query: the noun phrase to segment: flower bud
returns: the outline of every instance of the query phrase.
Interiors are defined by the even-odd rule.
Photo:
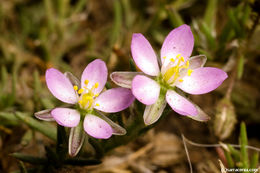
[[[237,121],[235,111],[235,109],[232,103],[229,99],[224,98],[218,102],[216,109],[216,113],[213,124],[214,129],[214,133],[219,139],[223,140],[229,137],[231,134]]]

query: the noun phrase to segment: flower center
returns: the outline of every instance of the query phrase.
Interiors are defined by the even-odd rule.
[[[92,107],[94,100],[99,94],[95,94],[94,92],[96,88],[97,89],[99,85],[99,83],[95,83],[90,89],[87,87],[89,83],[89,81],[87,80],[84,81],[85,86],[82,88],[78,90],[78,88],[75,84],[74,88],[75,92],[76,90],[80,96],[78,102],[81,108],[85,109],[89,109],[92,108]],[[99,106],[97,103],[96,106]]]
[[[183,55],[182,57],[181,54],[178,54],[175,59],[173,58],[170,59],[170,63],[168,64],[166,68],[167,68],[166,72],[163,75],[163,80],[168,83],[171,84],[175,83],[178,79],[179,82],[183,82],[183,81],[182,77],[185,75],[181,75],[182,68],[183,69],[188,69],[187,72],[187,75],[190,76],[193,71],[192,69],[189,69],[189,60],[186,61],[186,63],[184,63],[185,59],[184,61]],[[167,57],[163,57],[164,59]]]

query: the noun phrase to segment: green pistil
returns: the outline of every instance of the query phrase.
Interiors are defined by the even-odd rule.
[[[94,110],[93,108],[89,109],[82,109],[80,105],[78,103],[77,105],[76,103],[75,108],[79,113],[80,111],[81,120],[83,120],[87,114],[93,114]]]
[[[171,86],[163,79],[163,76],[161,74],[155,78],[155,81],[159,84],[161,88],[161,92],[162,92],[166,93],[168,89],[169,91],[169,89],[173,90],[176,88]]]

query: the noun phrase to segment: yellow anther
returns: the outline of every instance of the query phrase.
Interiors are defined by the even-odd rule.
[[[166,59],[166,56],[164,56],[163,59]]]
[[[74,85],[73,88],[76,92],[78,90],[78,86]]]
[[[183,82],[183,79],[179,79],[179,82]]]
[[[95,83],[94,87],[97,88],[98,88],[99,84],[100,83]]]
[[[184,62],[184,57],[182,56],[180,60],[183,62]]]
[[[98,94],[93,95],[96,97],[97,97],[100,95]]]
[[[100,104],[96,103],[96,106],[100,106]]]
[[[85,85],[88,85],[89,81],[90,80],[86,80],[84,81]]]
[[[193,71],[192,69],[188,69],[187,73],[188,75],[189,77]]]
[[[178,54],[177,53],[176,58],[179,58],[181,55],[182,54]]]
[[[188,69],[189,66],[189,61],[186,61],[186,65]]]
[[[84,99],[84,100],[89,101],[89,100],[93,100],[93,97],[89,96],[85,96]]]
[[[82,88],[78,90],[78,94],[82,94],[84,90],[84,88],[83,90]]]
[[[81,105],[82,104],[82,100],[80,100],[77,102]]]
[[[169,60],[172,62],[176,61],[172,58]]]

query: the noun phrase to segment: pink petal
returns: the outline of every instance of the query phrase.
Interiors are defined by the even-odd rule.
[[[145,125],[150,125],[156,122],[161,116],[165,108],[167,103],[165,99],[165,95],[160,95],[158,99],[155,103],[151,105],[147,105],[145,108],[144,114],[143,116]]]
[[[157,57],[152,47],[148,41],[143,35],[139,33],[135,33],[132,37],[131,48],[131,52],[134,60],[137,66],[145,73],[152,76],[156,76],[160,73],[158,64]]]
[[[70,156],[75,157],[78,153],[82,147],[83,144],[85,139],[86,134],[83,129],[83,124],[81,121],[78,126],[71,128],[69,136],[69,141],[68,152]]]
[[[100,118],[101,118],[107,122],[111,127],[113,131],[113,133],[111,134],[116,135],[124,135],[126,134],[126,130],[122,127],[119,125],[115,123],[111,120],[105,115],[99,111],[96,112],[99,114]]]
[[[193,71],[190,76],[187,75],[181,79],[183,79],[183,82],[177,83],[176,86],[186,92],[192,94],[204,94],[209,92],[215,89],[222,84],[223,81],[228,77],[227,73],[220,69],[211,67],[201,67],[203,68],[198,68]]]
[[[131,88],[133,78],[137,75],[143,74],[145,73],[139,72],[114,72],[110,74],[110,77],[112,81],[116,84],[121,87],[127,88]]]
[[[88,80],[89,82],[87,86],[87,88],[91,89],[95,83],[98,83],[98,88],[95,89],[94,93],[96,94],[100,93],[103,89],[106,83],[107,79],[108,71],[105,62],[99,59],[96,59],[87,65],[87,66],[83,72],[81,78],[81,87],[82,89],[85,85],[85,80]]]
[[[44,110],[37,112],[34,114],[36,118],[40,119],[41,120],[50,121],[54,121],[54,119],[51,114],[51,111],[54,109],[47,109],[45,110]]]
[[[165,57],[169,59],[172,58],[174,58],[179,54],[184,57],[185,61],[189,58],[191,54],[193,49],[194,44],[194,40],[192,32],[189,26],[185,24],[184,24],[175,29],[171,31],[165,39],[162,46],[161,51],[161,60],[163,65],[165,59],[163,58]]]
[[[174,91],[172,90],[168,90],[166,94],[166,99],[168,103],[174,111],[178,113],[178,114],[185,115],[195,116],[199,113],[198,112],[195,106],[189,101],[185,98],[181,96]]]
[[[145,76],[141,75],[138,75],[133,79],[132,84],[132,90],[133,94],[138,100],[144,104],[149,105],[154,104],[158,98],[159,96],[160,90],[160,86],[153,80]]]
[[[189,60],[189,69],[194,69],[202,67],[205,65],[207,58],[205,55],[198,55],[196,56],[192,56]]]
[[[84,120],[84,130],[91,136],[95,138],[103,139],[107,139],[111,137],[113,132],[113,130],[109,124],[105,121],[102,119],[94,115],[88,114],[87,114]]]
[[[58,99],[62,101],[67,103],[74,104],[77,102],[77,97],[72,85],[70,81],[66,76],[56,69],[52,68],[51,68],[47,70],[45,75],[47,86],[51,93]]]
[[[67,127],[73,127],[77,126],[80,120],[80,113],[74,109],[66,108],[56,108],[51,111],[52,118],[53,117],[59,125]]]
[[[117,112],[121,111],[125,109],[131,105],[135,98],[132,93],[130,89],[122,88],[112,88],[114,89],[110,89],[104,92],[99,96],[95,99],[95,103],[94,108],[101,111],[106,112],[112,113],[113,112]]]

